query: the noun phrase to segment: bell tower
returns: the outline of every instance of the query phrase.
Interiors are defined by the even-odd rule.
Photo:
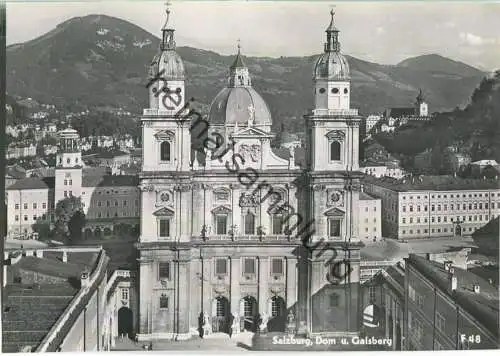
[[[312,229],[307,255],[301,262],[301,275],[310,282],[300,289],[307,290],[307,312],[305,317],[309,332],[324,335],[355,335],[358,331],[359,316],[357,303],[359,292],[359,264],[358,215],[357,208],[359,200],[360,176],[358,158],[359,127],[360,121],[357,110],[350,107],[350,86],[349,67],[346,59],[340,52],[339,32],[334,23],[334,13],[332,9],[330,24],[326,30],[326,40],[323,53],[316,62],[313,75],[315,105],[310,114],[305,116],[308,160],[307,183],[308,188],[304,195],[304,203],[303,210]],[[324,309],[331,307],[331,312],[325,313]]]
[[[189,129],[189,120],[185,119],[185,73],[183,61],[176,51],[176,44],[174,34],[175,30],[171,24],[170,7],[167,3],[166,16],[166,21],[162,29],[162,39],[160,45],[159,52],[154,58],[150,66],[148,81],[149,99],[149,108],[144,109],[142,118],[143,156],[143,171],[190,171],[191,136]]]
[[[80,138],[78,132],[70,127],[67,128],[58,132],[58,150],[56,156],[55,179],[55,204],[62,199],[73,196],[77,197],[81,197],[82,179],[82,173],[83,163],[81,157]]]

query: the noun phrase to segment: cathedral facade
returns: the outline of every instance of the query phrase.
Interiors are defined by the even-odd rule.
[[[176,52],[174,30],[169,23],[169,10],[163,30],[159,54],[152,61],[148,88],[150,101],[142,116],[143,167],[140,175],[141,205],[141,232],[137,246],[139,257],[139,298],[138,337],[143,340],[165,338],[185,339],[198,334],[248,330],[291,331],[300,334],[345,335],[357,333],[361,322],[358,299],[359,289],[359,265],[358,212],[359,188],[358,143],[360,119],[357,110],[350,108],[350,84],[348,63],[340,51],[339,32],[332,19],[326,33],[324,52],[317,60],[313,73],[314,110],[304,117],[307,141],[304,160],[297,160],[293,146],[286,155],[270,147],[274,134],[271,130],[272,116],[266,103],[252,86],[251,76],[239,50],[229,70],[227,85],[216,96],[211,105],[208,118],[202,118],[189,110],[189,97],[185,90],[186,75],[182,59]]]

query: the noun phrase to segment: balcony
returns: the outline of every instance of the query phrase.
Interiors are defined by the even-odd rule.
[[[196,241],[240,241],[244,242],[253,241],[267,242],[284,241],[288,242],[295,240],[294,235],[261,235],[263,236],[257,235],[234,235],[236,236],[228,235],[208,235],[204,237],[200,236],[193,236],[191,240]]]
[[[318,116],[328,116],[332,115],[339,116],[357,116],[358,114],[358,109],[329,109],[331,110],[325,109],[315,109],[313,110],[312,111],[313,115]]]

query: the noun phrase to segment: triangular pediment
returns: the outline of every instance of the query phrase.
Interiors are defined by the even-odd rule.
[[[345,212],[337,208],[331,208],[325,212],[325,215],[331,217],[343,217],[345,216]]]
[[[213,214],[229,214],[231,213],[231,209],[225,206],[219,206],[215,208],[212,211]]]
[[[247,127],[243,129],[233,133],[232,137],[238,138],[247,137],[273,137],[270,134],[262,130],[255,127]]]
[[[154,135],[156,139],[161,140],[172,140],[175,136],[175,135],[172,131],[168,130],[159,130],[161,131],[157,131]]]
[[[166,207],[164,207],[158,210],[153,213],[154,216],[172,216],[174,215],[174,211]]]

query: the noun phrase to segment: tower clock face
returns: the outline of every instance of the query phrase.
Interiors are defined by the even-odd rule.
[[[182,105],[183,101],[183,93],[181,88],[180,87],[174,88],[165,87],[161,90],[163,91],[161,98],[162,102],[164,108],[168,110],[175,110],[179,109]]]

